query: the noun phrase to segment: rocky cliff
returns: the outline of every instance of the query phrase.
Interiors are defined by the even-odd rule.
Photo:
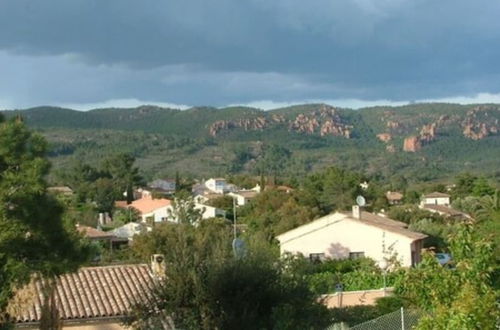
[[[292,119],[287,119],[283,116],[278,114],[274,114],[266,116],[260,116],[255,118],[231,120],[222,120],[216,121],[209,126],[209,134],[214,137],[226,131],[239,128],[246,130],[244,131],[261,130],[272,127],[286,127],[288,131],[310,135],[315,134],[322,136],[340,136],[346,138],[351,138],[353,126],[346,123],[341,117],[337,109],[326,105],[322,105],[317,109],[304,113],[299,113]]]

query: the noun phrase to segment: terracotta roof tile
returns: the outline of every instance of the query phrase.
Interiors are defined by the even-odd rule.
[[[115,236],[111,234],[97,229],[92,227],[80,225],[77,225],[77,231],[82,234],[86,237],[92,239],[109,239],[114,237]]]
[[[89,267],[81,268],[78,272],[60,276],[56,282],[55,299],[61,320],[76,320],[89,321],[100,318],[123,317],[128,311],[132,305],[150,300],[154,281],[147,265],[123,265],[99,267]],[[22,291],[29,293],[32,298],[27,301],[22,300],[22,304],[12,304],[21,306],[10,311],[18,323],[34,323],[39,322],[41,315],[41,309],[43,298],[41,280],[30,283],[14,298],[14,302],[20,301],[18,296],[22,296]]]
[[[157,199],[149,198],[142,198],[132,202],[129,206],[134,208],[138,210],[141,214],[144,214],[149,213],[159,208],[165,207],[170,205],[171,203],[172,202],[168,199],[162,198]]]
[[[433,192],[425,195],[424,194],[424,198],[448,198],[451,196],[445,193],[437,192]]]

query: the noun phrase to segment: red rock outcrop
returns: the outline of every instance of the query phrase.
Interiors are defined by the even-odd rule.
[[[391,153],[395,153],[396,151],[396,149],[394,145],[390,144],[389,143],[386,147],[386,150]]]
[[[335,108],[324,105],[308,114],[298,114],[294,120],[289,125],[289,130],[301,133],[312,134],[318,131],[321,136],[331,135],[336,136],[341,136],[347,138],[351,138],[352,130],[353,126],[345,124]]]
[[[403,150],[407,152],[415,152],[421,149],[422,145],[420,140],[418,136],[413,136],[405,138],[403,146]]]
[[[221,131],[236,128],[242,128],[246,131],[251,130],[262,130],[268,127],[269,123],[265,117],[255,117],[257,118],[252,118],[233,120],[222,120],[214,122],[209,128],[209,134],[214,137],[218,135]]]
[[[500,128],[498,119],[494,119],[490,117],[489,112],[492,111],[500,111],[497,107],[483,106],[477,106],[467,112],[466,117],[462,122],[463,134],[467,138],[475,140],[479,140],[484,138],[490,135],[498,134]]]
[[[437,131],[437,124],[435,123],[430,123],[432,124],[424,125],[420,131],[419,138],[420,142],[424,143],[428,143],[431,142],[436,139]]]
[[[388,133],[381,133],[377,135],[377,138],[381,141],[385,143],[386,143],[392,140],[392,135]]]

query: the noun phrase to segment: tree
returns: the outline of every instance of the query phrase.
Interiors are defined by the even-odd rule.
[[[165,253],[167,279],[158,286],[151,304],[138,306],[127,321],[140,329],[144,329],[169,315],[177,328],[188,329],[323,329],[330,321],[326,307],[320,304],[303,279],[288,272],[284,265],[266,254],[252,249],[244,258],[234,258],[231,249],[231,227],[222,220],[202,221],[199,226],[166,224],[160,226],[153,232],[137,238],[133,248],[141,250],[140,255],[145,256],[154,251]]]
[[[462,224],[455,234],[451,235],[449,240],[451,253],[455,262],[455,268],[451,269],[440,265],[431,252],[424,253],[423,261],[415,268],[408,270],[406,276],[396,289],[400,294],[425,313],[418,325],[418,329],[494,329],[500,317],[500,313],[497,307],[496,294],[492,287],[492,273],[496,262],[492,243],[488,239],[478,238],[472,226],[468,224]]]
[[[90,196],[95,203],[97,208],[97,212],[110,212],[113,210],[115,201],[115,195],[116,189],[114,184],[112,180],[108,178],[98,178],[92,185],[92,191],[90,192]]]
[[[311,175],[304,181],[304,201],[308,206],[319,208],[324,215],[335,210],[343,210],[352,206],[357,195],[363,193],[359,185],[362,181],[362,176],[356,173],[335,167],[331,167],[322,172]]]
[[[472,189],[472,195],[480,197],[487,196],[492,196],[495,192],[495,190],[488,182],[485,177],[480,177],[475,180]]]
[[[46,192],[47,185],[44,179],[49,170],[49,163],[46,158],[46,143],[44,139],[28,130],[20,119],[0,123],[0,317],[4,312],[9,300],[13,297],[16,288],[20,287],[29,281],[34,272],[50,278],[65,272],[74,270],[89,257],[89,249],[79,238],[74,227],[65,226],[61,218],[63,210],[57,200]]]
[[[263,153],[257,163],[257,169],[260,175],[265,174],[263,175],[273,176],[275,185],[277,179],[282,173],[286,166],[291,156],[291,152],[287,149],[283,147],[276,145],[272,144],[264,147]]]
[[[195,224],[199,222],[202,218],[204,212],[204,208],[197,208],[193,197],[187,192],[183,190],[177,193],[172,203],[172,207],[169,211],[169,217],[173,220],[179,223],[190,224]]]
[[[131,154],[121,153],[109,158],[105,162],[105,169],[110,175],[116,187],[118,194],[126,193],[126,197],[127,203],[131,203],[133,200],[133,190],[134,186],[141,184],[143,180],[139,173],[139,168],[134,167],[135,159]]]

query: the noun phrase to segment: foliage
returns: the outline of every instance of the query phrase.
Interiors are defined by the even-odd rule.
[[[265,240],[272,241],[276,235],[280,234],[286,231],[308,222],[315,218],[315,214],[308,207],[299,204],[299,200],[294,193],[288,194],[284,192],[273,189],[269,189],[257,195],[249,205],[238,209],[238,220],[248,225],[250,232],[253,233],[259,232],[267,238]]]
[[[348,326],[352,326],[371,320],[375,319],[383,315],[393,312],[403,306],[404,302],[398,297],[392,296],[383,297],[376,300],[375,305],[358,305],[339,308],[333,308],[331,312],[334,323],[345,322]]]
[[[207,205],[212,206],[225,211],[226,213],[226,218],[231,219],[233,219],[234,215],[233,216],[234,208],[234,200],[231,196],[225,195],[223,196],[208,200],[206,203]]]
[[[304,193],[300,197],[304,204],[314,209],[317,209],[321,214],[326,214],[336,210],[344,210],[350,208],[353,204],[357,195],[364,194],[359,184],[365,180],[360,174],[336,167],[331,167],[323,171],[308,176],[303,184]],[[365,196],[369,198],[373,196]]]
[[[491,286],[491,277],[495,263],[492,243],[486,239],[478,238],[471,225],[463,224],[450,238],[450,251],[454,258],[455,268],[451,269],[439,265],[431,252],[424,253],[423,260],[416,268],[407,270],[403,281],[399,282],[397,291],[411,303],[426,313],[419,324],[419,329],[494,329],[500,316],[496,302],[497,295]]]
[[[287,149],[278,145],[273,144],[264,146],[262,154],[260,158],[257,162],[256,169],[257,167],[258,174],[263,175],[272,176],[274,177],[274,181],[276,184],[276,178],[282,173],[291,157],[291,152]]]
[[[127,202],[129,203],[133,201],[133,188],[136,186],[141,184],[143,180],[139,173],[139,168],[134,167],[135,159],[131,154],[120,153],[105,160],[104,167],[109,174],[116,190],[120,193],[125,192]]]
[[[63,224],[62,215],[63,210],[60,203],[54,197],[46,192],[47,185],[44,179],[49,170],[49,163],[45,157],[46,151],[46,143],[44,139],[28,130],[20,120],[11,120],[0,124],[0,315],[2,314],[15,289],[25,284],[33,273],[38,273],[44,276],[53,277],[65,272],[74,270],[88,258],[89,248],[82,243],[74,228]]]
[[[318,128],[312,134],[296,132],[290,129],[289,122],[295,120],[299,114],[309,116],[316,112],[317,121],[322,121],[317,112],[322,105],[310,104],[297,107],[291,107],[264,112],[257,109],[234,107],[222,109],[199,107],[181,111],[148,106],[126,109],[105,109],[83,112],[51,107],[42,107],[20,111],[6,111],[6,116],[12,117],[23,115],[30,126],[40,130],[50,141],[51,155],[57,168],[65,167],[73,159],[103,159],[110,154],[127,153],[137,156],[142,172],[149,178],[157,175],[173,177],[177,170],[185,175],[212,176],[230,172],[234,174],[258,172],[257,164],[263,155],[260,149],[261,144],[283,146],[293,154],[279,171],[283,177],[297,176],[301,178],[311,171],[334,165],[370,175],[376,175],[387,182],[393,181],[395,189],[402,190],[414,183],[447,178],[465,170],[475,174],[497,171],[497,160],[500,156],[500,139],[495,135],[476,141],[465,138],[459,123],[467,117],[467,112],[474,107],[448,104],[423,104],[398,107],[379,107],[356,110],[336,109],[343,123],[353,126],[351,139],[328,135],[321,135]],[[447,115],[461,120],[448,121],[440,127],[437,139],[426,145],[416,153],[402,153],[403,139],[426,125],[430,124]],[[231,127],[231,123],[256,119],[263,119],[265,123],[261,129],[254,130],[250,127]],[[478,122],[491,121],[499,118],[498,106],[490,106],[487,118],[475,118]],[[215,136],[210,135],[210,126],[216,122],[227,122],[229,127]],[[375,137],[380,133],[391,133],[394,139],[386,145]],[[388,121],[401,124],[397,130],[388,131]],[[393,154],[385,149],[389,143],[397,150]],[[278,123],[273,119],[282,115],[287,121]]]
[[[195,224],[199,222],[202,218],[204,211],[203,209],[197,208],[194,199],[188,192],[184,191],[180,191],[176,193],[176,194],[174,199],[171,204],[172,208],[168,210],[169,216],[171,219],[179,223],[191,224]]]
[[[154,305],[138,306],[126,322],[138,328],[147,327],[146,323],[169,314],[177,327],[185,329],[317,329],[324,328],[330,321],[326,308],[318,302],[305,283],[290,273],[278,262],[268,254],[253,249],[243,258],[233,258],[231,250],[231,227],[219,220],[201,222],[197,227],[186,224],[175,225],[165,224],[158,226],[155,231],[138,237],[132,248],[140,255],[144,257],[153,253],[164,253],[169,277],[156,289]]]

